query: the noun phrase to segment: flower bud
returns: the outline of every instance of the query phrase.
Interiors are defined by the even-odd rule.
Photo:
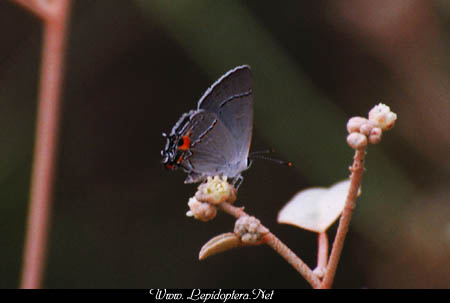
[[[361,126],[367,122],[367,119],[362,117],[353,117],[351,118],[350,118],[347,124],[347,129],[349,133],[358,132],[360,131]]]
[[[270,231],[262,225],[259,220],[254,217],[250,216],[243,216],[238,219],[235,224],[234,233],[238,235],[243,243],[250,244],[260,244],[263,236]]]
[[[378,126],[377,125],[375,122],[368,120],[367,119],[366,123],[362,124],[359,131],[362,134],[366,136],[368,136],[373,128]]]
[[[217,211],[216,207],[208,203],[203,203],[199,201],[194,197],[189,199],[188,205],[190,209],[186,214],[187,216],[192,217],[192,216],[201,221],[206,222],[215,218]]]
[[[358,133],[355,132],[350,134],[347,137],[347,142],[351,148],[352,147],[354,149],[362,149],[366,147],[367,145],[367,138],[365,135]]]
[[[236,199],[236,191],[234,187],[227,182],[227,177],[222,177],[216,176],[214,177],[208,177],[206,183],[203,183],[199,186],[195,196],[199,201],[208,202],[216,205],[225,202],[233,203]]]
[[[376,127],[372,129],[369,135],[368,139],[371,144],[377,144],[381,141],[382,135],[382,130],[380,128]]]
[[[370,120],[376,123],[383,130],[387,130],[391,129],[394,125],[397,118],[396,114],[390,110],[390,107],[384,104],[380,103],[371,109],[369,113],[369,120]]]

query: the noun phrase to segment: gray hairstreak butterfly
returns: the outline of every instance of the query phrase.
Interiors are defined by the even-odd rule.
[[[165,148],[161,151],[162,163],[167,169],[173,170],[179,168],[188,174],[185,183],[195,183],[204,181],[209,176],[226,176],[232,179],[233,183],[242,181],[241,172],[247,169],[251,163],[248,158],[252,135],[253,121],[252,74],[249,66],[243,65],[234,68],[223,75],[205,92],[198,102],[197,109],[188,112],[183,114],[172,129],[169,135],[162,133],[166,140]]]

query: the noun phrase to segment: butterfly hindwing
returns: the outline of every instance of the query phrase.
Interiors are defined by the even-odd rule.
[[[205,93],[199,101],[198,108],[215,113],[224,124],[235,140],[234,146],[242,161],[247,160],[252,135],[253,117],[253,84],[250,66],[243,65],[232,69],[216,81]]]

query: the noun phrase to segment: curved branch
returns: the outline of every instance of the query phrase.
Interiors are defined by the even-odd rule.
[[[299,272],[308,282],[313,288],[320,288],[320,281],[313,272],[299,257],[271,232],[269,232],[263,238],[264,242],[277,252],[281,256]],[[248,214],[242,208],[237,207],[225,202],[218,205],[219,209],[237,218]]]

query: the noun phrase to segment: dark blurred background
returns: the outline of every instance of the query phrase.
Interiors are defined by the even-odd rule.
[[[160,163],[160,151],[165,142],[160,133],[169,131],[182,113],[195,107],[199,97],[224,72],[240,64],[251,64],[254,78],[255,125],[252,150],[275,149],[279,157],[295,162],[293,169],[260,160],[245,172],[237,203],[256,216],[313,268],[316,262],[316,234],[275,222],[278,211],[299,190],[312,186],[328,186],[348,176],[353,153],[346,143],[346,120],[353,115],[366,116],[369,109],[381,101],[399,115],[395,129],[385,134],[381,144],[369,147],[363,186],[334,285],[338,288],[450,288],[450,62],[449,58],[450,2],[443,0],[365,1],[286,1],[283,5],[253,1],[75,0],[72,11],[66,68],[61,136],[45,285],[49,288],[254,288],[304,288],[309,286],[284,260],[268,247],[241,248],[198,262],[198,253],[202,245],[214,235],[232,230],[235,220],[221,212],[213,222],[203,223],[186,217],[188,199],[195,191],[195,185],[183,185],[185,173],[164,171]],[[10,1],[0,0],[0,288],[16,288],[19,283],[31,170],[42,28],[38,19]],[[329,232],[331,239],[336,229],[336,223]]]

